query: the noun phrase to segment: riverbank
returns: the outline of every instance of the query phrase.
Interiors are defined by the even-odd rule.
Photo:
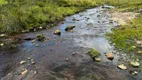
[[[54,1],[50,0],[44,1],[38,1],[34,0],[30,1],[29,0],[23,1],[12,1],[2,0],[0,1],[1,7],[0,5],[1,10],[0,15],[0,24],[1,24],[0,28],[0,32],[3,33],[19,33],[23,32],[36,31],[42,28],[44,28],[43,29],[52,27],[59,22],[66,16],[74,14],[77,12],[90,8],[102,5],[102,4],[106,4],[111,5],[119,9],[119,10],[128,11],[134,11],[134,10],[142,8],[142,6],[140,5],[142,2],[141,0],[136,0],[138,1],[133,0],[129,1],[130,0],[120,0],[116,1],[110,0],[89,0],[78,0],[80,1],[73,0],[66,0]]]

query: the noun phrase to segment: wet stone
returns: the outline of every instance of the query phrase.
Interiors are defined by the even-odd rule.
[[[61,31],[57,29],[53,34],[57,35],[61,35]]]
[[[77,52],[73,52],[72,55],[74,56],[76,53]]]
[[[135,76],[136,74],[137,76],[139,72],[137,71],[130,71],[131,74]]]
[[[65,28],[65,31],[70,31],[76,27],[72,25],[73,26],[69,26]]]
[[[142,54],[142,51],[139,51],[136,53],[141,54]]]
[[[112,51],[111,53],[107,53],[106,56],[109,60],[113,60],[114,58]]]
[[[37,40],[33,40],[31,42],[33,43]]]
[[[118,68],[123,69],[121,70],[126,70],[127,68],[124,64],[120,64],[119,66],[118,64]]]
[[[96,57],[94,59],[96,62],[100,62],[101,60],[101,59]]]
[[[22,77],[24,77],[28,74],[28,70],[26,69],[22,72],[21,73]]]
[[[4,34],[0,34],[0,38],[6,37],[8,35]]]
[[[40,46],[38,45],[40,44],[36,44],[36,47]]]
[[[67,61],[69,61],[69,58],[64,59]]]
[[[26,63],[26,61],[21,61],[20,63],[21,65]]]
[[[4,43],[0,43],[0,47],[3,47],[4,45]]]
[[[137,61],[134,61],[129,63],[134,67],[139,67],[140,65],[141,64]]]

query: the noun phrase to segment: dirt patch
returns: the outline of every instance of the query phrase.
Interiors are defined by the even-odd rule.
[[[140,13],[128,12],[113,12],[111,13],[112,17],[112,20],[116,21],[118,24],[119,25],[123,25],[127,24],[127,22],[135,18],[136,18],[136,16]]]

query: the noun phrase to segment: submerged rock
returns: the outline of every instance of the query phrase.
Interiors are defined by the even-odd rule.
[[[114,58],[112,51],[111,53],[107,53],[106,56],[108,59],[113,60]]]
[[[74,26],[69,26],[65,28],[65,31],[70,31],[76,27]]]
[[[120,64],[119,66],[118,64],[118,68],[123,69],[121,70],[126,70],[127,68],[124,64]]]
[[[56,35],[61,35],[60,29],[59,31],[58,29],[53,33]]]

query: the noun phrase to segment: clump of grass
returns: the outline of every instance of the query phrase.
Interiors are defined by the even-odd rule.
[[[90,56],[93,58],[97,57],[101,54],[99,52],[92,48],[91,48],[89,52]]]
[[[38,34],[37,37],[38,41],[44,41],[45,40],[45,36],[42,34]]]

